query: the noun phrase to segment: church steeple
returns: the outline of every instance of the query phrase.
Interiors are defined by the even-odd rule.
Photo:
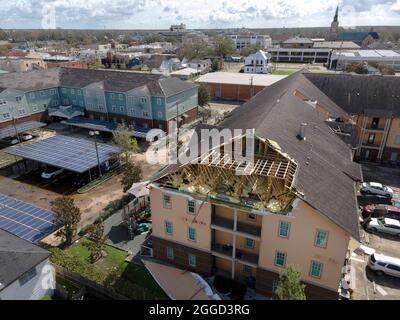
[[[331,26],[329,34],[329,39],[330,41],[334,41],[337,40],[337,36],[339,27],[338,14],[339,16],[339,4],[336,9],[336,10],[335,14],[334,19],[331,24]]]
[[[338,16],[339,10],[339,6],[338,4],[335,15],[333,22],[338,22]]]

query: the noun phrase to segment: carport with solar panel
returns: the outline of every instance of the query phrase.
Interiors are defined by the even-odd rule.
[[[102,143],[97,143],[97,149],[94,142],[86,139],[58,135],[47,139],[27,143],[11,147],[4,150],[6,153],[39,163],[70,171],[79,174],[89,172],[93,169],[118,156],[120,149],[114,146]]]

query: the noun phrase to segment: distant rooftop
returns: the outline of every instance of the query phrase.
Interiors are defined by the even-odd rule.
[[[246,85],[250,85],[252,80],[254,86],[269,86],[287,77],[288,76],[282,75],[275,75],[253,74],[240,73],[224,72],[212,72],[214,73],[209,73],[202,76],[196,82],[203,83],[216,83],[231,84]]]

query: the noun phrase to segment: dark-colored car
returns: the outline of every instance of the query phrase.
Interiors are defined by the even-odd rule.
[[[362,208],[362,216],[364,219],[369,217],[374,218],[382,218],[380,217],[395,219],[400,221],[400,208],[394,206],[388,205],[367,205]]]

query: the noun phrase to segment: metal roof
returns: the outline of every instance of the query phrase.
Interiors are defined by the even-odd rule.
[[[111,122],[102,120],[92,119],[78,116],[62,121],[61,123],[72,126],[93,130],[97,130],[103,132],[111,132],[117,128],[118,124],[114,122]]]
[[[46,126],[46,124],[41,122],[35,121],[29,121],[15,125],[11,125],[4,128],[0,129],[0,139],[3,139],[9,137],[13,137],[17,135],[18,132],[18,134],[23,133],[27,131],[40,128]]]
[[[21,145],[10,147],[4,150],[6,153],[28,159],[79,173],[85,172],[97,166],[98,164],[94,141],[83,139],[59,135],[46,139],[32,142]],[[97,143],[100,163],[103,163],[120,152],[120,148],[101,143]]]

